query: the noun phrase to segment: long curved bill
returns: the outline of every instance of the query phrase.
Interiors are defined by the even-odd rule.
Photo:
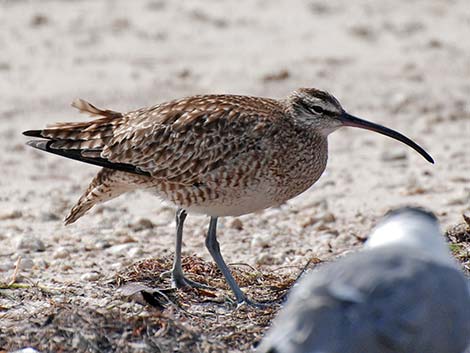
[[[344,126],[356,127],[373,131],[387,136],[397,140],[411,147],[425,158],[429,163],[434,163],[433,158],[421,147],[413,141],[407,137],[403,135],[398,132],[378,124],[373,123],[356,117],[349,114],[344,111],[340,118],[340,119]]]

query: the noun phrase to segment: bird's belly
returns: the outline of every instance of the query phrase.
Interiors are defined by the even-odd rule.
[[[238,216],[250,213],[278,205],[290,198],[289,196],[282,196],[278,189],[273,188],[268,185],[259,185],[253,188],[249,187],[242,189],[229,188],[220,191],[218,197],[213,199],[189,205],[185,208],[190,212],[214,216]]]
[[[176,205],[190,212],[203,214],[211,216],[238,216],[279,205],[305,191],[317,181],[326,167],[327,156],[325,144],[316,146],[318,151],[326,153],[300,154],[290,159],[270,159],[268,163],[245,163],[228,167],[223,167],[200,178],[201,183],[194,185],[168,185],[156,184],[157,192],[164,198],[172,202]]]
[[[292,176],[273,178],[255,179],[250,183],[242,187],[213,185],[205,187],[192,188],[180,191],[180,195],[184,195],[184,197],[173,197],[167,194],[165,198],[169,199],[179,207],[183,208],[189,212],[214,216],[238,216],[250,213],[271,207],[277,206],[298,195],[309,188],[319,177],[321,173],[317,174],[304,175],[298,178],[292,178]]]
[[[245,197],[239,198],[223,199],[215,200],[209,203],[195,204],[186,207],[187,211],[194,213],[220,217],[225,216],[238,216],[250,213],[270,207],[275,206],[277,202],[271,198],[248,195]]]

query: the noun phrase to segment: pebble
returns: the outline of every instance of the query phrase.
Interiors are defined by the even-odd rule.
[[[300,226],[303,228],[306,228],[312,225],[313,225],[318,222],[318,219],[315,217],[309,216],[311,217],[307,217],[303,218],[300,222]]]
[[[22,258],[19,264],[19,268],[22,270],[30,270],[35,264],[33,260],[29,258]]]
[[[371,26],[369,26],[357,24],[350,27],[349,32],[353,35],[361,38],[367,40],[373,40],[376,38],[377,34]]]
[[[27,348],[18,349],[20,350],[13,351],[10,353],[38,353],[40,352],[35,349],[31,347],[25,347]]]
[[[317,230],[320,230],[325,227],[325,223],[333,223],[337,220],[334,214],[330,212],[325,213],[318,216],[311,216],[306,218],[302,220],[300,224],[302,228],[305,228],[310,226],[315,225]]]
[[[83,281],[96,281],[100,279],[101,278],[101,274],[97,272],[88,272],[90,273],[85,273],[80,276],[80,279]]]
[[[95,245],[96,249],[103,250],[103,249],[107,249],[111,247],[111,244],[106,240],[98,240]]]
[[[243,222],[238,218],[234,218],[230,223],[230,228],[235,229],[240,231],[243,230]]]
[[[262,253],[257,256],[255,261],[257,265],[271,265],[274,263],[274,259],[272,255],[264,253]]]
[[[118,271],[124,268],[125,266],[126,265],[120,262],[112,262],[114,263],[110,264],[110,269],[115,270],[113,271]]]
[[[20,218],[23,216],[22,212],[18,210],[12,210],[14,211],[9,211],[1,213],[0,214],[0,220],[8,220]]]
[[[150,350],[154,350],[147,343],[143,342],[130,342],[129,345],[134,351],[141,352],[145,352]]]
[[[122,236],[119,240],[119,242],[123,244],[126,243],[133,243],[138,242],[133,237],[127,234],[123,235]]]
[[[265,247],[269,247],[272,237],[270,233],[256,233],[258,234],[254,234],[252,238],[251,245],[253,247],[259,247],[263,248]]]
[[[381,160],[387,162],[398,161],[407,160],[408,156],[406,152],[405,151],[393,150],[387,149],[381,153]]]
[[[290,75],[289,71],[286,69],[285,69],[280,70],[280,71],[264,75],[262,79],[266,82],[273,81],[282,81],[288,79]]]
[[[34,236],[28,235],[23,235],[19,240],[17,246],[18,249],[41,252],[45,251],[45,246],[41,239],[38,238]]]
[[[313,229],[318,232],[325,232],[329,234],[334,236],[338,236],[340,232],[323,223],[321,223]]]
[[[108,252],[115,255],[119,255],[124,256],[128,255],[131,251],[136,251],[132,249],[136,248],[136,246],[134,243],[123,243],[125,244],[120,244],[112,246],[106,250],[108,251]]]
[[[61,259],[68,258],[70,255],[69,251],[64,247],[60,246],[61,247],[55,248],[57,249],[53,252],[52,257],[55,259]]]
[[[326,212],[321,218],[322,221],[326,223],[332,223],[336,221],[336,219],[333,213],[329,212]]]
[[[66,265],[62,265],[61,270],[64,271],[68,271],[72,269],[73,267],[71,265],[65,264]]]
[[[130,228],[134,231],[138,232],[143,230],[152,229],[155,227],[155,226],[152,221],[146,218],[141,218],[135,223],[130,225]]]
[[[14,268],[14,265],[12,263],[6,262],[4,263],[0,263],[0,272],[5,272],[10,270]]]
[[[45,269],[49,268],[50,264],[49,262],[41,258],[35,260],[35,268],[44,269]]]
[[[143,252],[141,248],[139,247],[133,247],[128,250],[127,255],[132,258],[134,258],[143,255]]]
[[[57,214],[50,212],[41,212],[39,216],[39,219],[44,222],[56,221],[60,220],[60,218]]]
[[[408,105],[413,102],[413,98],[410,96],[406,94],[402,93],[396,93],[390,97],[390,103],[392,112],[396,113],[403,109]]]

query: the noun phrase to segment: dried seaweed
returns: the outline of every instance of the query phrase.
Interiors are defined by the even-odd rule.
[[[212,289],[171,289],[170,277],[160,275],[171,268],[173,258],[167,257],[139,261],[117,274],[111,282],[103,283],[103,295],[117,293],[116,305],[105,308],[84,307],[72,301],[65,303],[56,303],[51,300],[51,304],[40,316],[27,318],[14,326],[3,329],[0,335],[0,349],[13,350],[30,345],[43,352],[197,352],[252,352],[280,307],[280,303],[302,269],[280,268],[271,272],[263,272],[246,264],[234,264],[230,266],[235,278],[252,299],[262,302],[269,302],[273,304],[261,309],[244,306],[237,307],[230,299],[232,295],[217,267],[212,263],[195,256],[184,256],[183,268],[188,277],[212,287]],[[132,309],[127,309],[121,305],[131,301]],[[313,266],[319,261],[315,259],[307,264]]]
[[[450,227],[446,232],[446,236],[449,242],[449,246],[453,254],[456,258],[461,264],[467,275],[470,275],[470,225],[467,223],[463,223]]]

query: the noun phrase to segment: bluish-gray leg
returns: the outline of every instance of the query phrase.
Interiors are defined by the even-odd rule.
[[[182,266],[181,255],[182,249],[183,227],[184,221],[187,215],[186,211],[180,207],[176,213],[176,224],[177,228],[176,235],[176,243],[174,259],[173,265],[171,273],[172,286],[176,288],[180,288],[188,286],[192,287],[201,288],[211,288],[207,286],[197,282],[191,280],[185,277],[183,271]]]
[[[238,305],[243,304],[247,304],[252,306],[261,307],[265,305],[256,303],[249,300],[240,288],[237,283],[226,264],[222,256],[220,251],[220,247],[216,237],[217,217],[211,217],[210,222],[209,228],[205,243],[208,250],[227,282],[229,286],[235,295]]]

